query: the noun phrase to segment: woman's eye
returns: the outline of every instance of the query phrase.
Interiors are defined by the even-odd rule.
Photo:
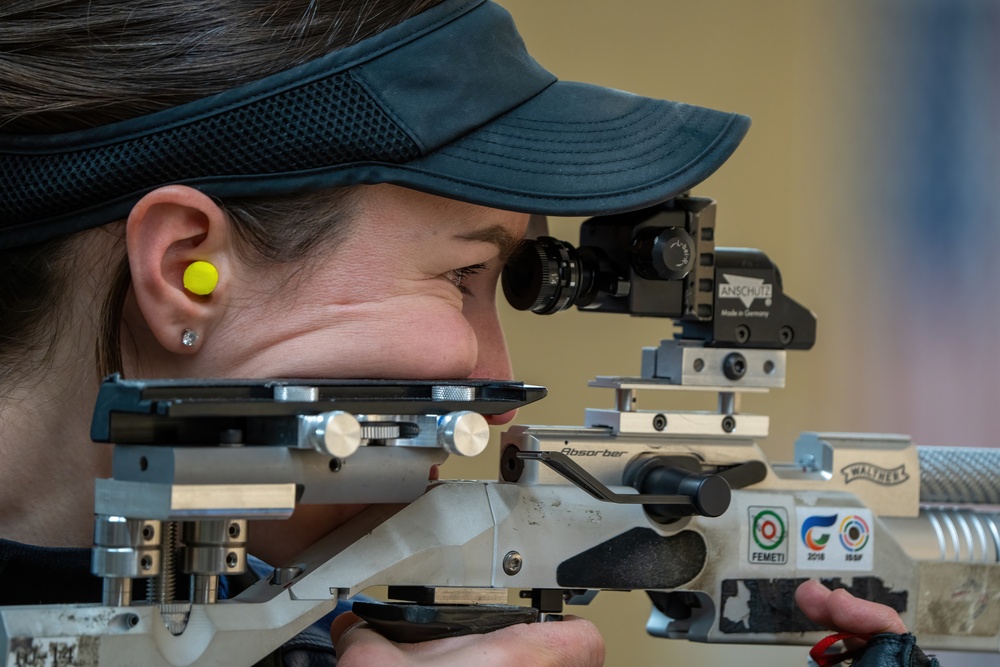
[[[445,275],[458,289],[461,293],[467,295],[472,292],[466,287],[464,283],[467,279],[480,273],[487,268],[486,264],[480,263],[448,271]]]

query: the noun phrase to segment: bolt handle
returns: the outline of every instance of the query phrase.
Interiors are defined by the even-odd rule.
[[[686,469],[666,466],[655,466],[648,470],[637,487],[641,494],[674,494],[687,497],[691,504],[687,507],[673,504],[669,505],[650,504],[645,506],[647,513],[656,521],[666,523],[694,514],[709,517],[720,517],[729,507],[731,500],[731,489],[726,480],[719,475],[694,472]]]
[[[733,488],[742,488],[763,480],[768,472],[764,462],[753,460],[711,472],[703,472],[701,460],[686,456],[648,456],[640,459],[625,471],[625,482],[638,490],[641,495],[661,495],[674,494],[687,498],[690,505],[652,503],[643,505],[650,517],[661,523],[670,523],[686,516],[697,515],[712,517],[721,516],[728,508],[731,502]]]
[[[619,504],[656,504],[690,506],[690,498],[677,494],[620,494],[612,491],[569,457],[561,452],[549,451],[517,451],[516,458],[524,460],[533,460],[544,464],[596,499]]]

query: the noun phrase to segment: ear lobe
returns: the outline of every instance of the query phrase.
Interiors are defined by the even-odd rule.
[[[137,303],[151,333],[167,351],[184,354],[196,353],[222,315],[231,253],[231,229],[227,215],[211,198],[189,187],[173,185],[160,188],[147,194],[133,208],[126,225],[126,241],[134,291]],[[200,296],[185,289],[183,279],[185,268],[199,260],[211,263],[219,273],[219,282],[209,295]],[[200,342],[186,346],[181,340],[185,330],[196,331]]]

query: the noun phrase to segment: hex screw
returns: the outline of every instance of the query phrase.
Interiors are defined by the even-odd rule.
[[[701,358],[696,358],[693,363],[693,367],[696,372],[700,372],[704,370],[705,364],[704,360]]]
[[[509,551],[504,557],[502,562],[504,572],[509,575],[515,575],[522,569],[523,563],[523,558],[517,551]]]
[[[742,379],[746,375],[748,368],[748,364],[746,358],[741,354],[737,352],[729,353],[724,359],[722,366],[724,375],[730,380],[735,381]]]
[[[727,433],[731,433],[735,430],[736,426],[736,420],[732,416],[728,415],[722,419],[721,425],[723,430]]]
[[[794,339],[794,332],[791,327],[787,326],[782,326],[779,330],[779,339],[783,345],[787,345],[791,343]]]
[[[751,333],[749,327],[745,325],[738,325],[735,330],[735,337],[737,342],[741,344],[746,343],[750,339]]]
[[[665,415],[661,414],[658,414],[654,416],[652,423],[653,428],[658,431],[662,431],[666,428],[667,424],[667,419]]]

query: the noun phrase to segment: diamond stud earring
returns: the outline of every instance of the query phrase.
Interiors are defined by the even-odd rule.
[[[190,329],[184,329],[182,333],[181,342],[186,347],[193,347],[197,343],[199,338],[198,333]]]

